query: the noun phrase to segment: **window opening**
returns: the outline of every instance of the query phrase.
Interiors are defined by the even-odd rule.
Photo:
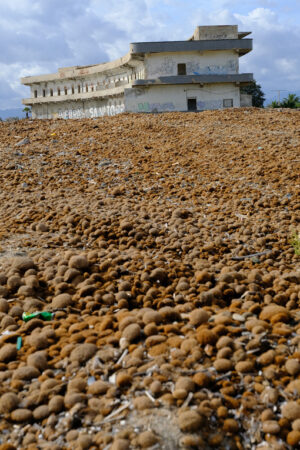
[[[46,95],[46,91],[47,90],[43,89],[43,97],[47,96]]]
[[[53,96],[53,89],[50,89],[50,96]]]
[[[76,93],[75,92],[74,86],[72,86],[72,94]]]
[[[67,87],[64,87],[64,92],[66,96],[68,94]]]
[[[86,92],[88,92],[88,84],[86,84]]]
[[[233,107],[233,99],[224,99],[223,102],[223,106],[224,108],[228,108]]]
[[[37,98],[37,90],[34,90],[34,97]]]
[[[186,64],[185,64],[180,63],[180,65],[179,63],[177,67],[178,71],[178,75],[186,75]]]
[[[188,112],[189,111],[197,111],[197,102],[196,98],[191,98],[187,99]]]
[[[78,93],[80,93],[81,89],[80,90],[80,85],[77,86]]]
[[[57,95],[60,96],[61,92],[60,88],[57,88]]]

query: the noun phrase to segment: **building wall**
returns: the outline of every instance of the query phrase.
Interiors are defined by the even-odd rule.
[[[229,25],[231,26],[226,25],[220,26],[197,26],[193,36],[194,40],[205,40],[234,39],[238,39],[238,26],[234,25]]]
[[[232,83],[207,85],[202,88],[192,85],[183,85],[172,86],[170,85],[152,86],[145,88],[125,89],[125,110],[131,112],[153,112],[176,111],[187,111],[187,98],[195,98],[197,102],[197,110],[210,110],[223,108],[223,100],[227,100],[232,99],[233,107],[240,107],[240,91],[239,87]]]
[[[124,101],[124,95],[110,99],[93,99],[85,101],[69,101],[58,103],[50,103],[43,105],[33,105],[32,110],[32,118],[46,119],[55,118],[71,119],[92,118],[106,116],[112,116],[124,112],[125,108]]]
[[[252,107],[253,99],[252,100],[252,95],[246,94],[241,94],[240,106],[243,107]]]
[[[187,75],[218,74],[235,74],[239,72],[239,58],[237,53],[231,49],[227,51],[208,51],[199,53],[193,52],[179,53],[157,53],[147,55],[145,59],[145,78],[148,79],[156,78],[162,76],[177,76],[177,65],[181,63],[186,65]]]
[[[240,107],[240,88],[234,84],[225,83],[227,84],[208,84],[203,87],[192,85],[166,85],[143,87],[139,87],[131,89],[125,89],[125,96],[121,95],[113,98],[99,99],[92,99],[84,101],[68,101],[57,103],[50,103],[43,105],[33,105],[32,110],[32,117],[41,119],[54,118],[72,119],[91,118],[106,116],[112,116],[124,112],[153,112],[184,111],[188,111],[187,102],[189,98],[195,98],[197,103],[197,110],[207,110],[220,109],[224,107],[223,101],[232,99],[232,107]]]

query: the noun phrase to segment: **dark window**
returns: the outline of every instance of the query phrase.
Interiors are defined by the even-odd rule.
[[[64,92],[66,96],[68,94],[67,89],[67,87],[64,87]]]
[[[81,89],[80,90],[80,85],[78,85],[78,93],[80,93]]]
[[[223,102],[223,106],[224,108],[228,108],[233,107],[233,99],[224,99]]]
[[[88,92],[88,84],[86,84],[86,92]]]
[[[74,86],[72,86],[72,94],[76,93],[75,92]]]
[[[37,98],[38,93],[36,89],[34,92],[34,97]]]
[[[47,90],[43,89],[43,97],[47,96],[46,95],[46,91]]]
[[[60,88],[57,88],[57,94],[59,97],[61,93]]]
[[[197,111],[197,102],[196,98],[191,98],[187,99],[188,112],[189,111]]]
[[[53,96],[53,89],[50,89],[50,96]]]
[[[186,64],[178,64],[178,75],[186,75]]]

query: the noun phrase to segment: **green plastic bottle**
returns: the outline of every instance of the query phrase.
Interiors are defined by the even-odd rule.
[[[26,322],[27,322],[32,319],[37,317],[40,318],[45,319],[43,320],[49,321],[53,319],[54,314],[50,312],[46,311],[36,311],[38,312],[30,313],[25,313],[25,311],[22,315],[22,319]]]

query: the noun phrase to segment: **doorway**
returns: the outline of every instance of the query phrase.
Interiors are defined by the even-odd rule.
[[[188,98],[187,101],[187,107],[188,111],[197,111],[197,99],[195,98]]]

